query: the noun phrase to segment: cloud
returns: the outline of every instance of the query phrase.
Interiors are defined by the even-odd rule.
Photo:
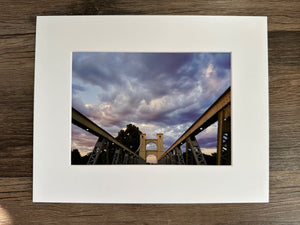
[[[164,133],[164,145],[171,145],[230,85],[230,53],[95,53],[75,52],[73,56],[72,72],[73,78],[72,106],[116,137],[118,131],[130,123],[137,125],[143,132],[147,133],[147,137],[155,137],[158,132]],[[214,145],[212,137],[201,138],[201,144],[208,148]]]
[[[72,95],[76,95],[80,93],[78,92],[85,91],[87,90],[82,86],[76,84],[72,84]]]
[[[74,125],[72,125],[72,145],[71,147],[73,151],[73,149],[77,149],[80,151],[81,155],[84,155],[89,152],[92,151],[98,139],[96,136],[92,135],[89,133]]]

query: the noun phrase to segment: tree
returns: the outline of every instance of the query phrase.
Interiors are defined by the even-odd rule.
[[[78,149],[74,149],[71,153],[71,163],[72,165],[81,164],[81,157],[80,153]]]
[[[140,135],[142,132],[140,131],[138,127],[132,124],[128,124],[126,129],[124,131],[123,129],[119,131],[118,135],[116,138],[117,142],[118,141],[128,148],[132,151],[134,152],[138,149],[140,142]]]
[[[92,153],[93,152],[90,152],[84,156],[81,157],[81,163],[79,164],[86,165]]]
[[[82,156],[81,155],[78,149],[73,149],[71,153],[71,164],[74,165],[83,165],[87,164],[89,158],[91,154],[91,153],[86,154],[88,155]]]

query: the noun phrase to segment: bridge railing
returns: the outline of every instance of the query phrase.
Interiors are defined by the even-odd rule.
[[[231,109],[231,88],[229,87],[203,114],[197,119],[195,123],[190,126],[169,148],[158,160],[158,164],[187,164],[191,161],[198,165],[206,165],[206,161],[204,157],[200,147],[197,141],[195,136],[206,129],[209,126],[218,120],[217,154],[217,160],[216,164],[219,165],[221,164],[222,155],[221,155],[224,150],[230,150],[224,152],[231,152],[231,131],[230,127]],[[185,143],[186,147],[185,160],[182,153],[181,147]],[[192,152],[192,156],[189,155],[189,152]]]
[[[87,164],[92,165],[98,163],[96,162],[101,162],[101,164],[143,164],[146,162],[141,158],[134,152],[129,149],[117,140],[111,135],[92,121],[78,111],[72,107],[72,123],[77,126],[98,137],[98,139],[91,154]]]

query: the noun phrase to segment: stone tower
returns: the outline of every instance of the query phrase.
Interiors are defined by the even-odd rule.
[[[151,154],[154,154],[157,158],[157,159],[164,153],[163,142],[163,135],[162,133],[158,133],[157,135],[157,139],[146,139],[146,134],[142,133],[144,134],[140,134],[140,145],[139,156],[145,160],[146,160],[147,156]],[[149,143],[155,143],[157,147],[157,149],[155,150],[146,150],[146,145]]]

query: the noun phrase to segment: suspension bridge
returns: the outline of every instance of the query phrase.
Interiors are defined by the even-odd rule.
[[[158,133],[156,139],[146,139],[146,134],[141,134],[139,147],[134,151],[128,148],[118,141],[115,138],[102,128],[72,107],[72,123],[77,126],[98,137],[98,139],[88,160],[87,165],[93,165],[100,161],[103,164],[146,164],[146,160],[149,155],[155,155],[157,159],[157,164],[196,165],[207,165],[206,161],[196,137],[208,127],[218,121],[217,142],[216,165],[231,164],[231,89],[230,87],[190,126],[165,152],[163,145],[163,133]],[[153,143],[158,147],[154,150],[146,150],[146,144]],[[185,157],[183,156],[182,145],[185,145]]]

